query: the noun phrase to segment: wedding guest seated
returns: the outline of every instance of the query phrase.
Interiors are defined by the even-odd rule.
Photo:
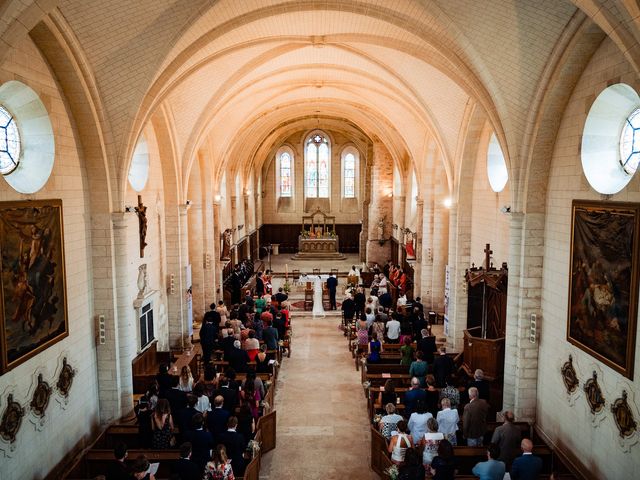
[[[216,440],[226,429],[227,421],[231,413],[224,409],[224,398],[221,394],[214,397],[214,408],[207,414],[206,422],[207,430],[212,433]]]
[[[467,386],[467,390],[472,387],[478,388],[479,398],[489,402],[490,398],[490,385],[488,381],[484,379],[484,373],[482,369],[476,369],[474,373],[474,380],[470,382]]]
[[[252,329],[249,333],[248,337],[244,343],[243,348],[246,351],[250,361],[254,361],[253,360],[259,351],[260,345],[259,340],[257,339],[253,330]]]
[[[444,439],[438,444],[437,456],[434,457],[429,467],[429,472],[432,476],[432,480],[455,480],[455,475],[456,467],[453,447],[448,440]]]
[[[506,471],[504,462],[496,460],[499,454],[499,448],[494,444],[490,444],[487,449],[487,461],[476,463],[471,472],[481,480],[502,480]]]
[[[367,361],[370,363],[378,363],[380,360],[380,353],[382,349],[380,341],[378,339],[378,335],[376,331],[372,335],[372,339],[369,343],[369,349]]]
[[[532,454],[533,445],[530,439],[523,439],[521,442],[522,455],[516,458],[513,462],[511,470],[511,478],[514,480],[537,480],[543,466],[542,459],[539,457]],[[553,476],[557,478],[557,474]]]
[[[437,358],[434,359],[433,370],[434,375],[436,380],[436,385],[440,388],[444,387],[446,379],[454,372],[455,366],[452,358],[446,354],[446,347],[441,346],[439,350],[439,354]]]
[[[286,324],[285,326],[286,321],[282,313],[282,311],[279,311],[274,318],[272,325],[278,332],[278,338],[282,340],[285,336],[286,330]]]
[[[365,310],[365,318],[367,329],[371,328],[375,320],[375,316],[371,307],[366,307]]]
[[[259,391],[256,390],[255,383],[250,380],[245,383],[240,391],[240,405],[246,405],[249,407],[254,418],[257,420],[259,416],[259,405],[262,398]]]
[[[270,364],[269,365],[270,360],[267,354],[267,346],[268,345],[264,344],[260,346],[260,350],[256,356],[254,361],[256,362],[255,369],[257,373],[268,373],[272,372],[272,368]]]
[[[185,442],[180,445],[180,459],[176,462],[172,464],[172,475],[182,480],[201,480],[201,470],[197,464],[191,459],[192,455],[192,446],[190,442]]]
[[[130,477],[129,470],[125,462],[127,455],[127,448],[126,444],[119,442],[114,449],[114,453],[115,461],[111,462],[107,471],[106,480],[128,480]]]
[[[436,388],[435,383],[435,379],[433,375],[429,374],[425,377],[426,387],[425,391],[426,395],[426,402],[427,410],[435,417],[438,411],[438,407],[440,403],[440,391]]]
[[[197,383],[194,389],[193,394],[196,396],[197,400],[195,408],[198,412],[204,415],[211,410],[210,402],[209,398],[205,393],[204,385],[201,383]]]
[[[228,421],[227,426],[227,431],[222,434],[217,441],[225,446],[229,457],[231,459],[233,472],[235,476],[240,476],[244,475],[245,465],[243,454],[246,447],[246,442],[242,434],[241,434],[236,431],[238,423],[237,417],[231,416]]]
[[[244,438],[246,443],[247,443],[254,438],[256,421],[250,408],[246,403],[240,406],[237,416],[238,421],[237,432],[241,434]]]
[[[279,334],[277,329],[273,327],[271,319],[265,319],[265,327],[263,331],[263,340],[267,346],[268,350],[277,350],[278,348]]]
[[[415,448],[408,448],[405,453],[404,462],[400,467],[399,470],[398,480],[425,480],[425,469],[423,465],[419,454]]]
[[[186,365],[182,367],[178,386],[179,390],[187,393],[192,391],[193,389],[194,378],[193,378],[190,366]]]
[[[169,403],[166,399],[160,398],[151,417],[151,422],[153,434],[152,439],[152,449],[167,449],[171,448],[173,434],[172,434],[174,426],[169,404]]]
[[[179,377],[172,376],[171,388],[165,392],[165,397],[169,402],[171,411],[176,413],[181,410],[186,406],[186,393],[180,389],[179,382]]]
[[[397,465],[402,465],[404,462],[407,449],[411,448],[413,444],[412,436],[407,433],[407,422],[403,419],[398,421],[396,426],[397,430],[390,440],[388,447],[388,452],[391,453],[391,461]]]
[[[205,467],[204,476],[201,480],[234,480],[234,474],[230,459],[227,456],[225,445],[220,444],[215,447],[211,460]]]
[[[413,362],[414,350],[411,345],[412,342],[410,336],[404,336],[403,344],[400,348],[401,353],[401,357],[400,364],[409,366]],[[421,385],[425,382],[421,381]]]
[[[420,351],[415,352],[416,357],[415,361],[411,362],[410,366],[409,373],[412,377],[416,377],[420,382],[421,389],[422,388],[426,387],[426,377],[428,370],[428,365],[423,359],[423,353]]]
[[[212,399],[213,393],[217,388],[218,381],[216,375],[216,367],[212,364],[206,364],[204,370],[203,379],[199,383],[203,384],[205,390],[205,394]]]
[[[139,455],[135,460],[131,468],[132,475],[131,478],[138,480],[154,480],[157,478],[152,474],[148,472],[150,464],[148,460],[145,455]]]
[[[153,411],[149,402],[145,395],[143,395],[134,409],[138,426],[138,436],[139,444],[144,448],[151,448],[153,433],[151,426],[151,418]]]
[[[211,432],[204,430],[204,418],[202,414],[197,414],[193,417],[192,424],[192,429],[186,436],[187,441],[191,442],[192,450],[191,460],[197,464],[201,473],[210,457],[210,450],[214,447],[213,438]]]
[[[395,390],[395,384],[393,379],[387,379],[384,386],[379,393],[378,397],[378,401],[383,407],[389,403],[396,405],[398,396]]]
[[[394,403],[388,403],[385,407],[386,415],[381,418],[379,425],[379,429],[382,435],[388,440],[390,439],[393,431],[396,431],[396,427],[399,421],[403,420],[402,416],[396,413],[396,408]]]
[[[225,360],[229,361],[229,366],[234,369],[234,371],[242,373],[247,371],[247,363],[251,360],[247,352],[247,351],[241,349],[241,344],[239,340],[234,340],[234,349],[230,351],[228,355],[225,353]],[[258,345],[255,349],[259,349],[259,342]]]
[[[441,400],[442,410],[437,415],[438,429],[453,446],[457,445],[457,437],[456,433],[458,429],[459,417],[457,409],[451,409],[451,401],[446,397]]]
[[[435,336],[430,336],[429,331],[424,327],[421,331],[421,337],[417,343],[417,349],[423,353],[423,357],[427,363],[434,363],[434,354],[437,348],[436,347]]]
[[[431,413],[427,412],[425,403],[423,400],[419,400],[416,405],[415,411],[411,415],[408,422],[408,427],[416,446],[420,443],[427,431],[428,420],[433,418]]]
[[[383,340],[386,328],[382,314],[376,314],[374,322],[372,326],[372,337],[375,333],[378,339]]]
[[[179,429],[183,439],[185,438],[186,432],[192,429],[192,422],[193,416],[199,412],[195,408],[197,404],[198,400],[196,396],[192,394],[187,394],[187,403],[186,407],[176,413],[176,420],[178,424]]]
[[[426,392],[420,387],[420,383],[417,378],[413,377],[411,380],[411,389],[405,393],[403,402],[405,407],[405,415],[409,416],[414,411],[419,400],[426,402]]]
[[[156,376],[156,380],[158,385],[158,398],[164,398],[167,390],[172,389],[172,381],[174,377],[169,373],[169,365],[164,363],[159,365],[159,372]]]
[[[237,395],[237,391],[230,384],[230,380],[228,376],[229,370],[220,378],[219,387],[215,395],[218,396],[218,395],[222,396],[224,400],[223,404],[223,408],[230,413],[234,412],[236,406],[238,401]]]
[[[433,459],[437,454],[439,443],[444,439],[444,435],[438,431],[438,423],[434,418],[430,418],[427,423],[427,431],[424,436],[422,443],[424,447],[423,454],[423,464],[426,466],[430,465]]]

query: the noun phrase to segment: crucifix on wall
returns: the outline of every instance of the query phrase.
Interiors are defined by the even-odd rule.
[[[147,222],[146,213],[147,207],[143,205],[141,195],[138,195],[138,206],[134,208],[137,216],[138,216],[139,224],[139,230],[140,252],[140,258],[144,258],[144,249],[147,245],[146,240],[147,226]]]

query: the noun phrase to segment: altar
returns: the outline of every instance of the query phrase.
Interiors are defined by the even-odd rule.
[[[339,252],[339,238],[336,233],[335,226],[335,217],[327,214],[319,209],[311,215],[302,217],[302,226],[301,233],[298,238],[298,253],[291,257],[296,260],[344,260],[346,257]]]

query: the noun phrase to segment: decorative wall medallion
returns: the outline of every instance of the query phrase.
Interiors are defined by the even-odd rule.
[[[605,399],[597,380],[598,378],[598,373],[593,369],[592,378],[586,381],[583,387],[586,399],[592,414],[596,416],[604,412]]]
[[[621,437],[623,438],[632,436],[637,430],[637,425],[632,411],[627,401],[627,391],[623,389],[621,398],[616,399],[610,407],[613,414],[614,421],[619,431]]]
[[[30,404],[31,412],[42,420],[45,414],[52,393],[52,389],[47,382],[43,380],[43,374],[40,373],[37,379],[37,383]]]
[[[579,383],[575,369],[573,363],[572,355],[570,354],[567,362],[565,362],[561,368],[562,378],[568,395],[570,395],[576,391],[578,387]]]
[[[9,394],[7,397],[7,405],[0,420],[0,438],[6,442],[13,444],[15,442],[17,433],[19,431],[25,411],[21,405],[13,400],[13,395]]]
[[[75,374],[75,370],[67,363],[67,359],[66,355],[63,359],[63,365],[57,380],[56,386],[59,393],[66,399],[68,399],[70,389],[72,385]]]

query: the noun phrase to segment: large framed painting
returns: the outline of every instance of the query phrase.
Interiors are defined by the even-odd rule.
[[[63,241],[62,200],[41,200],[37,201],[0,202],[0,241],[1,263],[0,296],[1,302],[0,315],[0,369],[3,374],[64,338],[68,335],[68,328]]]
[[[572,207],[572,225],[567,340],[628,378],[633,379],[633,373],[638,293],[639,219],[640,205],[636,204],[574,200]]]

